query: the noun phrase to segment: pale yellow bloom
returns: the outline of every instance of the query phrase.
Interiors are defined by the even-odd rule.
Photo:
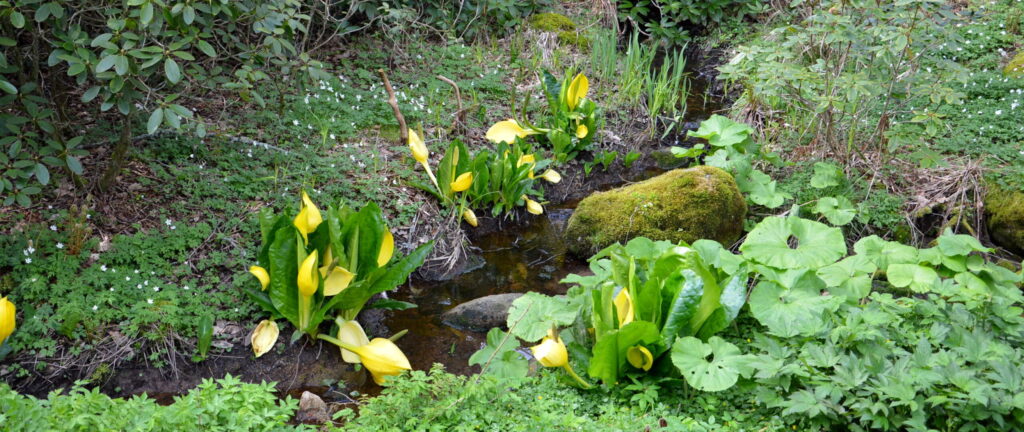
[[[549,330],[548,335],[543,338],[540,344],[531,347],[531,352],[541,365],[548,367],[565,367],[568,363],[568,353],[566,347],[560,338],[555,334],[553,330]]]
[[[540,203],[530,199],[524,195],[523,198],[525,201],[526,208],[528,212],[535,215],[539,215],[543,214],[543,208]]]
[[[653,365],[653,355],[647,348],[641,345],[635,345],[637,346],[630,347],[627,352],[627,359],[629,363],[635,367],[645,371],[649,371]]]
[[[588,135],[589,131],[586,125],[581,124],[577,127],[576,131],[576,135],[578,139],[583,139]]]
[[[308,241],[308,235],[314,232],[323,220],[320,212],[316,205],[311,200],[303,190],[302,195],[302,206],[299,213],[294,219],[293,224],[300,232],[304,240]]]
[[[516,120],[510,119],[503,121],[497,122],[489,128],[485,135],[486,139],[494,143],[505,142],[510,144],[515,142],[515,138],[524,138],[541,132],[531,129],[524,129]]]
[[[405,370],[411,370],[411,365],[402,351],[389,339],[381,338],[375,338],[367,344],[362,346],[357,346],[346,344],[346,348],[358,355],[363,365],[371,374],[375,382],[379,385],[384,383],[387,376],[393,376],[401,374]]]
[[[300,296],[309,297],[316,293],[318,286],[318,281],[313,273],[316,269],[317,252],[315,251],[305,258],[299,267],[297,281],[298,289]]]
[[[467,172],[460,175],[456,178],[454,182],[450,183],[450,187],[453,192],[462,192],[469,189],[471,187],[473,180],[473,176],[472,172]]]
[[[16,322],[15,318],[16,314],[16,306],[6,297],[2,297],[0,300],[0,346],[13,333],[16,327]]]
[[[584,74],[581,73],[575,76],[570,84],[567,93],[567,98],[566,103],[570,110],[575,110],[582,99],[586,97],[589,89],[589,82],[587,78]]]
[[[346,344],[354,346],[363,346],[368,344],[369,340],[360,324],[355,320],[350,320],[343,323],[339,326],[338,339]],[[345,362],[354,364],[361,362],[360,357],[355,353],[344,348],[340,348],[342,357]]]
[[[562,178],[559,173],[551,169],[546,170],[540,177],[547,181],[551,183],[559,183]]]
[[[269,351],[275,345],[279,335],[279,329],[275,322],[270,320],[262,320],[252,333],[250,337],[252,348],[254,353],[257,358]]]
[[[408,144],[415,160],[420,163],[425,164],[429,156],[429,151],[421,137],[413,130],[409,130]]]
[[[266,290],[269,285],[270,281],[270,277],[267,271],[263,268],[259,266],[251,266],[248,271],[257,278],[261,284],[261,290]]]
[[[324,296],[333,296],[338,294],[348,287],[354,278],[354,274],[348,270],[338,265],[328,274],[329,265],[325,265],[319,269],[324,282]]]
[[[462,215],[464,220],[470,225],[474,227],[478,227],[478,222],[477,218],[475,214],[472,210],[468,208],[464,210]]]
[[[618,316],[619,324],[619,329],[634,320],[634,309],[631,297],[627,289],[623,288],[615,298],[613,302]]]
[[[392,258],[394,251],[394,236],[388,229],[383,235],[381,247],[378,255],[377,262],[378,267],[381,267],[387,264]]]

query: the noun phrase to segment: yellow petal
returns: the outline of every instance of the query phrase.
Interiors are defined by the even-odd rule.
[[[421,164],[425,164],[429,156],[429,152],[424,142],[414,130],[409,130],[408,144],[415,160]]]
[[[340,266],[335,266],[330,275],[326,274],[329,266],[322,266],[320,270],[321,275],[324,279],[324,296],[333,296],[338,294],[348,287],[354,278],[354,274]]]
[[[469,189],[471,187],[473,180],[473,174],[469,171],[458,176],[450,185],[452,192],[462,192]]]
[[[259,266],[251,266],[248,271],[257,278],[261,284],[261,290],[266,290],[269,285],[270,279],[268,272],[263,268]]]
[[[16,327],[15,314],[16,316],[16,306],[6,297],[2,297],[0,300],[0,346],[13,333]]]
[[[316,293],[318,285],[315,275],[317,257],[318,253],[315,251],[308,255],[301,264],[298,271],[297,283],[299,292],[301,296],[309,297]]]
[[[631,297],[627,289],[623,288],[615,298],[613,302],[616,309],[619,322],[619,329],[634,320],[634,310]]]
[[[308,235],[314,232],[323,220],[320,211],[304,191],[302,193],[302,207],[299,213],[293,221],[293,225],[299,230],[302,235],[304,240],[308,241]]]
[[[631,365],[639,369],[643,369],[645,371],[649,371],[653,364],[653,357],[650,351],[645,347],[641,345],[637,345],[629,348],[627,352],[627,359]]]
[[[388,263],[392,257],[394,252],[394,236],[388,229],[383,235],[381,247],[378,255],[377,262],[378,267],[382,267]]]
[[[360,324],[355,320],[345,321],[339,328],[338,335],[339,340],[347,344],[355,346],[363,346],[368,344],[369,340]],[[340,348],[342,357],[345,362],[354,364],[361,362],[359,355],[344,348]]]
[[[474,227],[478,227],[478,221],[476,216],[474,212],[470,209],[465,209],[462,215],[465,221],[470,225]]]
[[[577,127],[576,131],[576,135],[578,139],[583,139],[588,135],[589,131],[586,125],[581,124]]]
[[[580,73],[571,81],[567,94],[567,104],[570,110],[575,110],[581,100],[586,97],[589,89],[589,82],[587,78],[584,74]]]
[[[510,119],[503,121],[497,122],[489,128],[485,135],[486,139],[495,143],[504,142],[512,144],[517,137],[522,138],[538,133],[537,131],[524,129],[514,120]]]
[[[549,335],[544,337],[539,345],[531,347],[531,351],[533,355],[538,361],[542,365],[546,367],[562,367],[568,364],[568,355],[567,350],[562,340],[549,331]]]
[[[525,154],[521,156],[517,162],[517,167],[519,167],[527,163],[531,164],[535,164],[536,160],[535,155],[531,154]]]
[[[526,208],[528,212],[535,215],[539,215],[543,214],[543,207],[539,203],[528,198],[525,198]]]
[[[393,376],[401,374],[403,370],[411,370],[411,366],[407,358],[402,352],[392,341],[382,338],[375,338],[366,345],[358,347],[353,347],[352,351],[356,353],[360,358],[362,364],[371,374],[375,382],[380,385],[384,383],[387,376]]]
[[[250,336],[252,348],[254,353],[257,358],[269,351],[275,345],[279,335],[279,330],[276,322],[269,320],[262,320]]]
[[[562,179],[559,173],[549,168],[545,173],[541,175],[541,178],[551,183],[559,183]]]

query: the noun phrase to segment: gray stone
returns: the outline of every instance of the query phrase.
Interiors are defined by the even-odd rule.
[[[304,391],[301,396],[298,412],[296,414],[296,422],[304,424],[324,424],[330,421],[330,416],[327,411],[327,407],[323,400],[315,394],[308,391]]]
[[[523,293],[504,294],[492,295],[479,298],[458,305],[442,315],[442,321],[446,324],[457,328],[478,331],[486,331],[495,327],[505,327],[509,309],[513,301],[520,297]]]

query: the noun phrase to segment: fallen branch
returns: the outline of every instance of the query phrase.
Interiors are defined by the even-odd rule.
[[[386,72],[383,68],[377,70],[383,81],[385,89],[388,95],[388,99],[387,103],[390,105],[399,124],[400,130],[400,144],[404,145],[408,142],[409,134],[408,128],[405,120],[399,108],[395,94]]]
[[[452,80],[442,75],[438,75],[437,78],[451,85],[454,89],[457,101],[458,110],[455,114],[455,121],[453,124],[453,130],[458,130],[464,126],[464,122],[465,110],[464,110],[459,86]]]

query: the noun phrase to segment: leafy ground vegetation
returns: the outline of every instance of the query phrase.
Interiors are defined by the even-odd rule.
[[[1021,268],[1024,215],[988,210],[1024,208],[1024,121],[1023,0],[874,2],[853,0],[564,2],[515,0],[466,2],[348,1],[93,2],[0,0],[0,274],[0,423],[13,430],[186,430],[315,430],[294,422],[299,403],[270,384],[249,384],[227,375],[161,403],[145,396],[115,399],[101,392],[106,379],[125,366],[159,368],[172,377],[189,364],[331,342],[341,348],[338,368],[366,369],[384,390],[349,404],[330,404],[333,421],[320,430],[849,430],[978,431],[1024,429]],[[661,165],[705,167],[731,174],[749,211],[736,244],[637,237],[609,246],[589,258],[590,270],[565,277],[562,297],[528,293],[513,303],[504,328],[493,329],[470,361],[481,373],[463,377],[435,367],[412,371],[399,340],[419,334],[368,335],[359,319],[364,309],[399,310],[416,306],[379,295],[402,285],[418,266],[422,275],[455,272],[470,246],[469,232],[542,218],[557,187],[586,188],[588,177],[616,175],[649,158]],[[249,337],[224,331],[230,324],[254,330]]]

